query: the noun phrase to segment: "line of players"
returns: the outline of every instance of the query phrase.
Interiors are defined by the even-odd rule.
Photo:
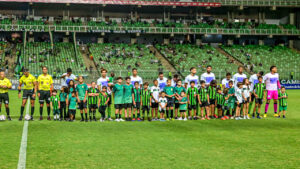
[[[20,79],[19,88],[19,97],[21,97],[21,86],[24,84],[20,120],[23,118],[24,109],[28,96],[31,101],[31,115],[30,119],[33,121],[35,95],[37,92],[39,98],[40,106],[40,120],[43,120],[43,107],[45,101],[47,106],[48,120],[51,120],[50,115],[50,108],[52,108],[55,120],[69,119],[70,121],[74,120],[77,106],[79,107],[81,116],[81,121],[88,121],[87,112],[87,103],[89,106],[89,120],[96,120],[95,116],[97,108],[101,114],[100,121],[104,121],[106,109],[108,109],[108,120],[112,120],[111,115],[112,94],[114,99],[115,113],[116,121],[124,121],[122,117],[122,110],[124,109],[126,121],[137,120],[144,120],[146,111],[148,116],[148,120],[158,120],[158,109],[160,113],[160,120],[164,121],[166,113],[166,120],[187,120],[186,112],[188,111],[189,119],[198,119],[198,106],[201,110],[201,119],[221,118],[223,120],[235,117],[236,120],[243,119],[249,119],[249,103],[255,103],[252,117],[260,118],[260,108],[267,92],[267,100],[264,117],[266,117],[270,100],[274,98],[274,116],[281,117],[277,113],[277,106],[278,94],[280,101],[279,108],[284,114],[284,118],[287,107],[287,96],[284,87],[280,87],[279,78],[276,67],[272,66],[269,73],[262,77],[262,72],[252,75],[249,81],[243,71],[243,67],[238,67],[238,72],[233,77],[228,73],[222,81],[222,86],[218,86],[214,75],[211,71],[212,67],[207,65],[207,72],[202,74],[200,83],[194,67],[190,69],[191,74],[185,78],[184,83],[176,77],[170,81],[164,77],[163,73],[159,73],[159,78],[153,81],[153,86],[149,88],[149,83],[142,83],[142,78],[137,75],[137,69],[132,69],[132,77],[126,77],[126,84],[123,86],[121,77],[117,78],[117,82],[114,86],[112,79],[107,77],[107,70],[101,70],[101,76],[97,81],[97,89],[96,82],[92,83],[90,89],[84,82],[83,77],[76,78],[70,71],[62,76],[65,81],[66,86],[63,86],[60,93],[53,89],[53,82],[52,78],[47,72],[47,67],[43,67],[43,74],[39,76],[37,80],[30,74],[28,70],[24,69],[24,74]],[[9,121],[10,120],[8,102],[9,104],[8,91],[11,87],[11,83],[5,76],[4,72],[0,71],[0,102],[4,101]],[[140,107],[143,113],[143,117],[140,116]],[[130,113],[133,108],[133,119]],[[79,81],[75,88],[75,80]],[[151,113],[149,117],[150,107],[152,108]],[[175,117],[173,112],[175,104]],[[180,112],[180,117],[178,117],[178,109]],[[242,110],[243,116],[239,116]],[[279,88],[282,90],[278,93]]]

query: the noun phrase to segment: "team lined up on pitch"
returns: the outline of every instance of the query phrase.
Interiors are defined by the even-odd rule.
[[[52,108],[54,120],[59,120],[74,121],[76,113],[76,108],[80,109],[81,121],[96,121],[96,113],[98,110],[101,115],[100,121],[102,122],[106,120],[113,121],[111,114],[111,106],[113,97],[115,112],[115,121],[142,121],[147,119],[149,121],[189,120],[206,119],[218,118],[222,120],[231,119],[250,119],[251,114],[250,110],[251,104],[255,104],[252,114],[252,118],[261,118],[261,106],[267,98],[265,109],[264,117],[267,117],[268,108],[271,99],[274,99],[274,117],[281,117],[281,111],[284,119],[287,108],[287,94],[284,87],[280,85],[276,66],[272,66],[269,73],[265,75],[261,72],[254,74],[248,79],[243,72],[243,67],[238,67],[238,72],[231,79],[231,74],[227,73],[226,78],[222,79],[222,84],[218,85],[214,75],[211,71],[212,67],[207,65],[207,72],[203,73],[200,78],[196,75],[197,71],[194,67],[190,69],[191,74],[186,77],[184,81],[180,80],[176,74],[173,79],[166,79],[161,71],[157,79],[153,80],[153,86],[150,87],[148,82],[143,83],[142,78],[138,76],[138,71],[134,68],[132,71],[132,76],[125,78],[125,85],[122,77],[117,77],[115,85],[113,75],[107,78],[107,70],[101,69],[101,76],[96,82],[92,82],[90,87],[85,83],[82,76],[77,77],[72,74],[72,70],[68,68],[66,73],[61,76],[62,80],[62,88],[59,92],[53,88],[53,82],[52,78],[48,73],[47,67],[43,67],[43,74],[36,79],[27,69],[23,70],[24,75],[20,78],[18,87],[19,93],[19,98],[23,98],[20,113],[20,121],[23,119],[25,106],[28,98],[30,98],[31,110],[30,116],[25,116],[25,120],[33,120],[35,99],[37,94],[40,105],[40,120],[43,120],[43,107],[45,101],[47,106],[47,119],[51,120],[50,113]],[[4,101],[8,120],[10,120],[8,90],[11,89],[11,82],[5,76],[4,71],[0,71],[0,102]],[[279,99],[279,113],[277,113],[277,102]],[[20,91],[23,84],[23,97]],[[122,117],[124,108],[125,120]],[[75,86],[75,81],[79,82]],[[200,107],[200,113],[197,112]]]

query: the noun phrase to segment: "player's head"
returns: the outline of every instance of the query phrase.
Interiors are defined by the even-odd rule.
[[[180,94],[181,97],[185,97],[186,95],[186,94],[183,90]]]
[[[118,77],[117,80],[118,83],[121,84],[123,80],[123,78],[122,77]]]
[[[106,77],[107,73],[107,70],[105,69],[101,69],[101,75],[102,77]]]
[[[164,76],[163,72],[159,72],[159,79],[161,79],[161,81],[164,77]]]
[[[69,87],[71,87],[75,88],[75,84],[73,80],[70,80],[68,84]]]
[[[29,70],[25,68],[24,67],[23,72],[24,76],[28,77],[29,75]]]
[[[126,84],[130,84],[131,82],[131,81],[130,77],[127,77],[125,78]]]
[[[217,84],[216,80],[212,80],[210,83],[210,86],[215,87],[217,86]]]
[[[171,86],[171,80],[169,78],[167,81],[167,86]]]
[[[67,74],[70,75],[72,74],[72,69],[71,68],[67,68]]]
[[[73,98],[74,97],[76,96],[76,92],[74,91],[73,90],[71,94]]]
[[[277,73],[277,67],[275,66],[271,66],[270,69],[271,72],[273,73]]]
[[[83,83],[84,79],[84,77],[83,76],[79,76],[78,79],[79,83]]]
[[[115,73],[113,72],[111,72],[110,76],[113,77],[115,77]]]
[[[176,83],[178,87],[182,86],[182,80],[180,79],[178,79]]]
[[[206,68],[207,73],[210,73],[212,70],[212,66],[210,65],[209,64]]]
[[[230,79],[229,83],[228,83],[230,88],[232,88],[233,84],[233,81],[231,80]]]
[[[264,77],[260,76],[258,78],[259,83],[262,83],[263,82],[263,78]]]
[[[43,74],[47,74],[48,70],[46,66],[43,66],[42,69]]]
[[[191,87],[194,87],[195,85],[195,81],[191,81],[190,84]]]
[[[162,98],[164,98],[166,94],[166,93],[162,91],[160,94]]]
[[[153,84],[156,86],[158,86],[158,80],[156,78],[154,81],[153,79]]]
[[[57,95],[57,90],[55,89],[52,90],[52,95],[55,96]]]
[[[5,76],[5,73],[3,69],[0,69],[0,77],[2,80]]]
[[[196,74],[196,68],[195,67],[191,67],[190,70],[190,71],[192,74]]]
[[[68,88],[64,86],[61,88],[61,92],[64,93],[68,93]]]
[[[177,81],[179,77],[178,74],[176,74],[173,76],[173,80],[176,81]]]
[[[242,74],[244,70],[244,67],[243,66],[239,66],[238,69],[238,73]]]
[[[261,70],[260,73],[259,71],[257,75],[259,76],[263,76],[264,74],[263,70],[262,72]]]
[[[135,88],[139,88],[140,85],[138,81],[134,82],[134,84]]]
[[[217,93],[221,94],[222,92],[221,88],[217,87],[219,88],[216,89]]]
[[[227,80],[231,79],[231,73],[227,72],[226,74],[226,78]]]
[[[228,94],[228,90],[229,92],[228,88],[224,88],[223,93],[223,94],[227,95],[225,94]]]
[[[282,93],[284,93],[286,89],[283,85],[280,90],[281,90]]]
[[[145,82],[143,85],[144,89],[148,89],[149,84],[147,83],[149,82]]]
[[[138,72],[136,68],[133,68],[132,71],[132,75],[135,76],[139,73]]]
[[[202,80],[200,82],[201,87],[204,88],[205,88],[205,82],[206,81]]]
[[[106,92],[107,91],[107,87],[105,86],[102,87],[102,92]]]
[[[91,83],[91,87],[94,88],[96,87],[96,82],[94,81],[92,82]]]
[[[243,79],[243,85],[249,85],[249,80],[250,79],[247,78]]]
[[[244,83],[238,82],[237,85],[238,88],[242,88],[243,84]]]

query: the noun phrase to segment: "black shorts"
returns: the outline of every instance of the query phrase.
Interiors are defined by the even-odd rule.
[[[93,109],[97,109],[98,105],[97,107],[97,104],[89,104],[89,108]]]
[[[9,97],[8,93],[0,93],[0,104],[4,103],[5,104],[9,104]]]
[[[99,112],[101,113],[105,113],[106,109],[107,106],[99,106]]]
[[[180,110],[180,112],[186,112],[186,110]]]
[[[125,106],[122,104],[116,104],[114,105],[115,109],[121,109]]]
[[[61,109],[66,108],[66,102],[64,101],[60,101],[60,107]]]
[[[218,109],[222,109],[223,106],[219,104],[217,104],[217,107]]]
[[[165,114],[166,112],[166,110],[161,110],[158,112]]]
[[[188,109],[190,110],[194,109],[195,111],[197,109],[197,105],[188,105]]]
[[[210,105],[214,105],[215,103],[215,99],[210,99]]]
[[[253,92],[251,95],[251,98],[255,98],[255,96]],[[253,102],[254,100],[255,99],[250,100]]]
[[[72,109],[69,109],[69,113],[73,115],[77,114],[76,113],[76,110]]]
[[[158,103],[154,102],[152,102],[151,108],[158,108]]]
[[[31,96],[34,94],[34,90],[32,89],[28,90],[30,89],[24,89],[23,92],[23,96],[22,97],[23,99],[27,99],[28,97],[32,100],[36,100],[34,99],[36,98]]]
[[[247,98],[245,99],[247,100],[243,100],[243,103],[249,103],[250,99],[249,97]]]
[[[179,103],[175,103],[175,109],[178,109],[180,105]]]
[[[228,106],[224,106],[223,109],[224,110],[229,111],[229,107]]]
[[[259,104],[263,104],[263,99],[261,98],[257,98],[256,97],[255,102]]]
[[[132,106],[136,109],[140,109],[140,105],[141,103],[140,102],[136,102],[136,105]]]
[[[243,104],[244,103],[238,103],[237,106],[238,107],[240,108]]]
[[[209,106],[208,102],[206,101],[202,101],[200,107],[205,107]]]
[[[125,103],[123,106],[123,108],[127,109],[128,108],[132,108],[132,103]]]
[[[44,103],[45,100],[48,105],[50,102],[50,96],[51,98],[50,93],[50,91],[45,91],[41,90],[40,93],[39,101],[41,104]]]
[[[150,109],[150,106],[142,106],[142,110],[145,111],[146,109],[149,113]]]
[[[174,105],[174,98],[167,98],[167,107],[173,107]]]
[[[80,111],[81,110],[88,108],[87,107],[87,101],[85,102],[82,100],[81,99],[78,103]]]

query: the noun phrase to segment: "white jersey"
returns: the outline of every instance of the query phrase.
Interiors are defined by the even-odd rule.
[[[143,86],[143,81],[141,77],[139,76],[133,77],[135,76],[130,76],[132,86],[133,84],[133,87],[135,82],[139,82],[139,88],[142,84]]]
[[[215,76],[214,73],[210,72],[212,73],[206,73],[208,72],[202,74],[200,79],[206,82],[204,83],[207,85],[209,85],[212,80],[215,80]]]
[[[241,88],[236,88],[235,91],[235,95],[237,99],[238,102],[241,103],[243,102],[243,98],[242,95],[243,89],[242,88],[240,89]]]
[[[166,110],[166,108],[164,107],[167,103],[167,98],[166,97],[164,98],[160,97],[159,100],[160,105],[159,106],[159,111],[164,110]],[[165,108],[160,107],[162,106]]]
[[[278,83],[279,77],[278,73],[273,74],[269,73],[264,76],[264,80],[266,85],[266,90],[278,90]]]
[[[154,98],[158,101],[159,99],[160,88],[158,86],[156,87],[157,86],[152,86],[151,89],[150,88],[152,94]],[[152,100],[151,98],[153,104],[155,101],[152,97]]]
[[[177,84],[172,78],[171,82],[171,86],[176,87]]]
[[[229,81],[233,81],[234,83],[234,80],[233,79],[229,79],[229,80],[226,78],[225,77],[222,81],[222,85],[226,86],[224,87],[226,88],[230,88],[229,85]]]
[[[97,81],[97,86],[100,86],[100,90],[102,91],[102,87],[105,86],[108,88],[107,91],[108,94],[111,94],[111,92],[109,88],[108,87],[109,81],[109,77],[104,77],[106,78],[100,77]]]
[[[64,77],[64,78],[61,79],[61,86],[67,87],[70,80],[74,80],[73,81],[77,79],[77,77],[73,74],[72,74],[69,76],[68,77],[67,74],[67,73],[62,74],[67,76]]]
[[[250,96],[250,87],[246,85],[243,85],[243,93],[245,98],[249,98]]]
[[[185,83],[189,84],[187,85],[188,89],[190,86],[190,82],[194,81],[195,83],[195,87],[198,88],[199,84],[199,77],[196,75],[192,76],[191,74],[189,75],[185,78]]]
[[[163,77],[163,79],[158,78],[157,81],[158,79],[158,85],[160,89],[160,91],[163,91],[164,87],[167,86],[167,80],[169,80],[165,77]]]
[[[234,83],[234,87],[237,88],[237,83],[241,82],[241,84],[246,77],[247,79],[247,75],[243,73],[242,74],[236,73],[233,77]]]
[[[256,83],[258,83],[258,79],[257,74],[254,74],[250,76],[249,82],[251,83],[250,87],[250,91],[252,92]]]

